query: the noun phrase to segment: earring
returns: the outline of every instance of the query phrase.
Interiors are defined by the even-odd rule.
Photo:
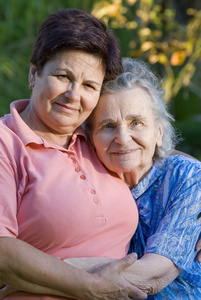
[[[35,82],[33,79],[31,83],[30,81],[28,88],[29,87],[30,90],[33,89]]]

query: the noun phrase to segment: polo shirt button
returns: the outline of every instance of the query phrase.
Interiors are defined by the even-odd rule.
[[[90,191],[91,194],[96,194],[96,191],[95,190],[91,188]]]
[[[76,162],[75,158],[71,156],[71,159],[74,164],[76,163]]]
[[[93,198],[93,202],[96,203],[100,202],[99,201],[98,198]]]
[[[82,169],[80,167],[75,167],[75,172],[78,172]]]
[[[81,175],[80,178],[81,179],[83,180],[87,178],[86,177],[85,175]]]

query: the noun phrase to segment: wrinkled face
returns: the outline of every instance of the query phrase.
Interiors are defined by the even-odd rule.
[[[98,104],[92,115],[92,121],[93,127],[91,139],[99,158],[107,168],[119,175],[128,172],[135,172],[140,178],[149,171],[153,163],[153,158],[156,145],[160,146],[162,142],[162,126],[156,125],[151,104],[151,99],[148,93],[142,88],[137,87],[133,89],[114,94],[104,94],[101,96]]]
[[[93,55],[80,51],[63,51],[59,53],[51,60],[46,63],[40,75],[38,75],[36,67],[32,65],[30,69],[29,80],[33,87],[33,90],[31,100],[31,112],[35,117],[34,119],[39,130],[42,123],[51,131],[55,131],[61,133],[72,133],[89,115],[97,104],[105,72],[101,59]]]

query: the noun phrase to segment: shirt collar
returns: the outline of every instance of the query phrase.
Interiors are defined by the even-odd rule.
[[[139,198],[143,193],[147,191],[147,190],[159,177],[164,171],[164,166],[166,159],[162,159],[164,160],[160,160],[154,163],[151,169],[144,179],[140,182],[139,182],[137,186],[134,187],[131,191],[134,198],[135,199]]]
[[[30,128],[22,119],[19,114],[26,108],[29,103],[30,99],[27,99],[23,100],[18,100],[11,103],[10,107],[10,111],[11,113],[7,115],[5,115],[5,120],[9,128],[10,128],[17,134],[24,144],[26,146],[29,144],[34,143],[39,145],[43,144],[45,148],[46,147],[50,147],[50,145],[43,139],[36,134]],[[87,138],[82,128],[80,127],[75,130],[75,131],[72,136],[72,138],[69,147],[70,147],[75,143],[78,136],[82,137],[86,140],[88,139]]]

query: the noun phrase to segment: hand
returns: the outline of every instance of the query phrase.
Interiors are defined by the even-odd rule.
[[[201,237],[200,240],[197,242],[196,247],[196,251],[199,251],[197,255],[197,259],[199,263],[200,262],[201,264]]]
[[[14,292],[16,292],[16,290],[9,286],[2,286],[4,287],[0,287],[0,299],[3,299],[8,295]]]
[[[115,299],[121,299],[119,300],[128,299],[146,299],[148,295],[133,285],[123,278],[122,274],[124,270],[135,262],[137,258],[137,254],[133,253],[119,260],[110,263],[98,269],[93,275],[95,275],[95,289],[93,284],[91,291],[91,295],[89,295],[88,299],[90,298],[95,300],[102,299],[106,300]]]

